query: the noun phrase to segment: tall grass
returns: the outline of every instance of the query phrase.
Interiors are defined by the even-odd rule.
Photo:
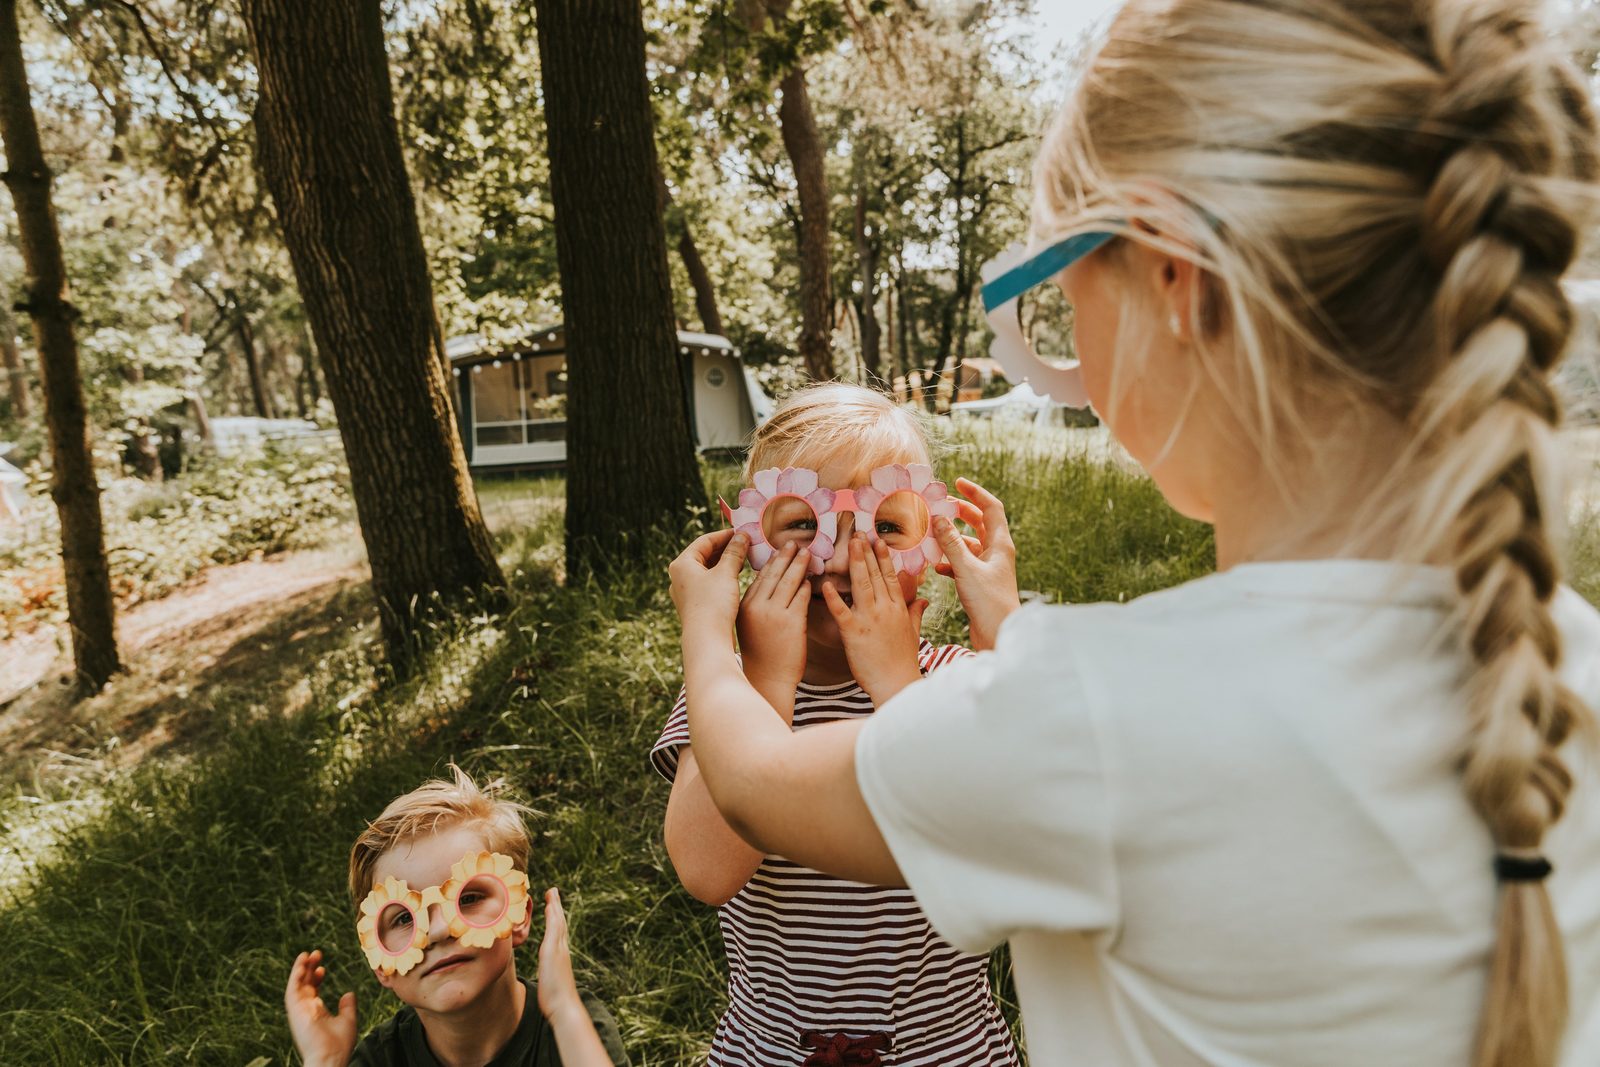
[[[416,676],[398,686],[373,683],[377,654],[370,627],[303,671],[313,695],[298,713],[282,714],[282,693],[257,693],[213,710],[227,726],[189,758],[155,761],[50,803],[78,805],[49,850],[17,851],[50,808],[21,785],[0,802],[0,848],[11,851],[0,877],[0,1061],[11,1065],[294,1063],[282,1012],[282,983],[295,952],[316,946],[328,952],[331,991],[357,990],[363,1032],[398,1009],[364,967],[343,882],[348,843],[387,801],[455,760],[481,778],[503,776],[534,809],[532,880],[562,886],[571,917],[580,982],[613,1005],[636,1065],[697,1063],[723,1004],[725,972],[713,913],[679,888],[659,836],[667,790],[645,760],[679,684],[677,628],[663,573],[682,536],[653,535],[644,561],[598,582],[561,583],[561,481],[547,478],[486,484],[481,492],[514,588],[511,609],[494,616],[466,611],[444,624]],[[1022,586],[1060,600],[1122,600],[1205,573],[1212,566],[1209,531],[1173,515],[1142,475],[1063,446],[1067,438],[1017,442],[969,432],[941,464],[946,477],[967,474],[1003,495],[1020,545]],[[958,636],[963,621],[946,589],[933,627],[944,637]],[[708,469],[708,490],[726,494],[738,481],[732,466]],[[524,973],[533,973],[532,943],[519,954]]]

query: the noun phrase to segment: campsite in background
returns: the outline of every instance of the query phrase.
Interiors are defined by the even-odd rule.
[[[532,810],[532,883],[563,888],[579,982],[613,1006],[635,1064],[695,1063],[727,998],[715,917],[680,888],[659,836],[666,786],[637,768],[641,725],[660,721],[682,680],[664,566],[689,538],[721,524],[717,498],[737,499],[749,436],[796,387],[837,377],[925,410],[947,445],[937,476],[973,478],[999,494],[1011,515],[1027,597],[1122,601],[1206,574],[1214,565],[1210,530],[1178,516],[1090,414],[1050,401],[991,360],[979,267],[1028,235],[1031,159],[1111,0],[912,3],[895,0],[351,0],[0,0],[0,682],[0,934],[11,949],[0,999],[0,1048],[7,1063],[289,1063],[281,995],[285,962],[312,942],[327,946],[333,983],[359,992],[365,1029],[393,1012],[352,941],[342,867],[350,839],[388,799],[454,761],[481,780],[503,777]],[[1584,322],[1561,379],[1575,453],[1570,582],[1600,601],[1600,256],[1593,241],[1572,292]],[[1021,308],[1021,329],[1042,354],[1072,359],[1068,308],[1031,298]],[[939,643],[965,640],[967,622],[947,581],[929,579],[927,633]],[[1572,2],[1570,34],[1587,70],[1600,52],[1600,5]],[[1005,952],[991,966],[1000,1002],[1016,1022]]]

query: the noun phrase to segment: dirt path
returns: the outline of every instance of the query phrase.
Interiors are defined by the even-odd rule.
[[[116,749],[122,758],[138,755],[189,734],[202,724],[210,690],[224,684],[240,692],[257,685],[263,695],[275,688],[261,673],[269,667],[279,675],[293,675],[297,655],[261,655],[280,647],[304,642],[306,655],[315,655],[314,647],[344,638],[364,621],[365,598],[358,595],[369,576],[357,541],[353,547],[302,552],[208,569],[166,597],[134,606],[118,618],[119,643],[127,670],[100,695],[77,704],[70,701],[70,652],[63,629],[51,626],[0,644],[0,762],[13,766],[56,757],[78,761],[88,754]]]

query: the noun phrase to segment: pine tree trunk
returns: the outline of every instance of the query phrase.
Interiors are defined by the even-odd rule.
[[[90,447],[73,326],[74,309],[69,305],[62,251],[51,198],[51,176],[43,158],[22,53],[15,0],[0,0],[0,130],[9,168],[3,177],[11,192],[19,224],[20,245],[27,274],[25,305],[34,320],[52,459],[52,496],[60,514],[65,579],[75,665],[82,686],[97,692],[120,668],[98,490]]]
[[[435,345],[431,283],[395,118],[379,0],[244,0],[243,10],[259,72],[258,136],[261,166],[278,213],[338,420],[387,645],[397,666],[407,666],[420,612],[436,597],[452,599],[484,590],[496,596],[505,587],[470,479],[449,396],[449,382]]]
[[[567,534],[569,572],[604,571],[619,557],[640,555],[646,547],[640,534],[665,522],[676,528],[704,494],[695,457],[684,361],[678,352],[660,197],[640,0],[535,0],[569,368]]]

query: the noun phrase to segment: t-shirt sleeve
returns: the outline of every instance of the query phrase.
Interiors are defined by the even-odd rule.
[[[586,991],[580,991],[580,999],[588,1013],[604,1048],[615,1067],[630,1067],[630,1061],[622,1041],[619,1027],[613,1015],[603,1001]]]
[[[857,776],[864,798],[909,885],[935,929],[955,948],[981,953],[1022,930],[1089,931],[1113,928],[1118,918],[1107,784],[1095,717],[1071,656],[1045,612],[1065,610],[1040,607],[1019,611],[1004,625],[995,651],[955,659],[936,675],[906,688],[871,717],[856,743]]]
[[[650,752],[651,763],[660,775],[670,782],[675,780],[679,762],[679,749],[690,743],[686,687],[680,687],[680,691],[661,733]]]

